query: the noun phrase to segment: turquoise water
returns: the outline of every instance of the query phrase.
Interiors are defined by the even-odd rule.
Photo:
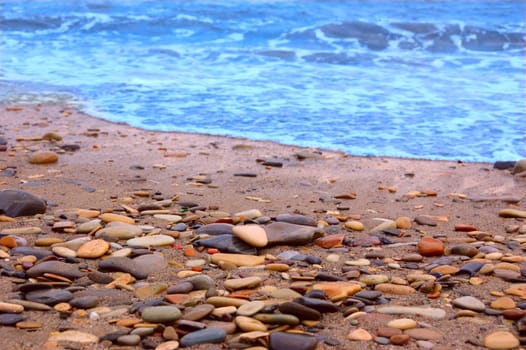
[[[282,143],[342,150],[355,155],[377,155],[472,161],[514,160],[525,157],[525,1],[386,1],[115,1],[19,1],[5,0],[0,3],[0,101],[63,101],[78,104],[82,109],[103,118],[153,130],[189,131],[278,141]]]

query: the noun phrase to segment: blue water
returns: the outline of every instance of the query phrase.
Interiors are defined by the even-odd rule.
[[[355,155],[378,155],[472,161],[514,160],[525,157],[525,2],[500,0],[474,1],[448,0],[264,1],[206,1],[145,1],[133,0],[22,1],[2,0],[0,6],[0,102],[59,101],[76,104],[86,111],[109,120],[124,122],[146,129],[200,132],[278,141],[282,143],[342,150]]]

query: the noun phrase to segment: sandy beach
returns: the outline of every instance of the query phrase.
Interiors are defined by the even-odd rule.
[[[270,348],[309,349],[389,349],[403,347],[414,349],[516,349],[526,333],[526,264],[523,257],[526,238],[526,177],[512,174],[511,169],[497,170],[493,164],[354,156],[335,151],[297,147],[269,142],[200,134],[146,131],[92,117],[65,105],[11,106],[0,106],[0,191],[24,191],[45,200],[45,213],[19,217],[0,216],[0,251],[2,258],[0,284],[0,333],[6,349],[147,349],[172,341],[184,348],[184,336],[207,328],[226,329],[226,336],[218,343],[185,346],[190,349]],[[256,250],[263,262],[248,267],[243,257],[214,264],[213,256],[224,251],[195,243],[215,234],[199,229],[217,223],[239,227],[234,235]],[[265,301],[264,314],[295,314],[299,322],[286,325],[259,321],[256,313],[243,316],[214,303],[213,297],[235,298],[244,302]],[[104,236],[97,233],[124,216],[143,231],[136,238],[160,236],[172,238],[159,246],[130,245],[129,238]],[[318,320],[301,317],[317,306],[285,311],[285,303],[299,304],[295,300],[325,283],[335,283],[327,288]],[[118,255],[130,260],[142,257],[157,268],[144,274],[115,267],[105,268],[102,262]],[[158,323],[143,314],[144,307],[176,306],[183,316]],[[53,291],[50,298],[67,290],[65,298],[56,302],[36,298],[34,303],[48,305],[49,311],[27,304],[27,293]],[[30,270],[49,262],[62,262],[80,273],[67,278],[60,268],[40,274]],[[287,228],[271,236],[269,226],[282,222],[291,223],[292,232],[309,232],[295,241],[287,236]],[[53,249],[75,238],[98,243],[84,249],[68,247],[71,252]],[[215,285],[200,289],[195,281],[189,291],[180,286],[204,274]],[[214,305],[204,316],[184,318],[201,305]],[[50,253],[40,259],[21,247],[34,248]],[[89,233],[78,229],[91,220],[99,220]],[[257,246],[252,237],[274,240]],[[331,287],[348,294],[343,297],[334,296]],[[82,304],[82,297],[91,297],[94,304]],[[290,335],[305,333],[300,342]],[[82,332],[69,339],[70,330]],[[423,309],[431,309],[432,315],[421,314]],[[114,213],[119,219],[102,217]],[[164,349],[178,348],[171,342]],[[417,307],[415,313],[404,307]]]

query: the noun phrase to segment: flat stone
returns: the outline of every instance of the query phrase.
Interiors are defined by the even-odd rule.
[[[294,300],[294,301],[310,308],[318,311],[321,313],[331,313],[340,311],[339,306],[329,301],[316,297],[309,297],[303,296]]]
[[[387,327],[396,328],[402,330],[406,330],[417,327],[417,323],[415,320],[406,318],[402,318],[400,319],[396,319],[392,320],[387,323]]]
[[[429,216],[421,215],[422,216],[418,216],[413,220],[420,225],[435,226],[437,226],[437,221]]]
[[[138,279],[144,279],[148,277],[149,267],[145,266],[140,266],[133,260],[129,258],[125,257],[111,257],[104,259],[99,262],[99,269],[102,271],[117,271],[129,273]]]
[[[262,281],[262,278],[257,276],[253,276],[251,277],[242,278],[236,279],[231,279],[224,281],[224,286],[227,290],[232,291],[240,289],[251,289],[256,287],[260,285]]]
[[[134,238],[139,236],[144,232],[139,226],[132,224],[118,221],[114,221],[107,224],[104,228],[96,232],[96,237],[99,237],[111,240],[126,240]]]
[[[267,331],[267,326],[263,323],[262,322],[250,317],[244,316],[238,316],[235,318],[235,322],[238,328],[245,332],[252,332],[256,331],[265,332]]]
[[[406,334],[398,334],[400,335],[395,335],[389,338],[391,344],[398,346],[406,345],[410,340],[410,336]]]
[[[234,225],[225,223],[214,223],[206,225],[205,225],[196,230],[195,233],[199,235],[203,234],[212,235],[227,235],[225,234],[232,235],[233,233],[233,229]]]
[[[20,313],[24,311],[24,307],[22,305],[5,302],[0,302],[0,313]]]
[[[321,313],[316,310],[296,302],[286,302],[279,305],[279,309],[281,313],[294,315],[295,316],[302,320],[319,320],[321,317]]]
[[[134,263],[138,268],[135,269],[141,274],[145,274],[147,275],[164,270],[168,265],[166,259],[163,254],[157,253],[153,254],[147,254],[141,255],[133,259]]]
[[[403,332],[408,335],[412,338],[418,340],[437,340],[445,336],[437,330],[430,328],[411,328],[413,329],[408,329]]]
[[[217,253],[211,256],[211,262],[215,264],[226,263],[231,264],[237,266],[255,266],[263,264],[265,260],[265,256],[257,256],[242,254]]]
[[[199,275],[191,276],[185,279],[186,282],[190,282],[193,290],[208,290],[215,287],[215,280],[209,276],[204,274],[197,274]]]
[[[65,277],[72,280],[82,277],[83,275],[80,271],[77,265],[73,264],[66,263],[59,261],[45,261],[35,265],[26,271],[26,274],[30,277],[34,278],[39,277],[47,273],[55,274],[61,276]]]
[[[20,227],[9,229],[2,229],[1,233],[8,235],[36,235],[42,233],[42,229],[39,227],[29,226],[25,226],[27,227]]]
[[[303,225],[299,225],[283,222],[274,222],[264,227],[267,237],[269,245],[303,245],[312,242],[316,238],[321,235],[316,228]]]
[[[389,279],[390,278],[386,275],[376,274],[373,274],[369,275],[364,275],[360,277],[360,282],[365,284],[368,285],[375,285],[383,283],[386,283]]]
[[[58,160],[58,154],[52,151],[38,151],[40,152],[36,152],[31,155],[28,161],[31,164],[49,164],[56,163]]]
[[[265,307],[265,301],[256,300],[252,301],[240,306],[237,310],[237,315],[242,316],[252,316],[257,313]]]
[[[380,283],[382,284],[377,284],[374,289],[377,291],[380,291],[385,294],[402,295],[407,295],[415,293],[417,291],[412,287],[408,286],[389,283]]]
[[[522,210],[514,209],[509,208],[511,209],[503,209],[499,211],[499,215],[500,217],[511,218],[526,218],[526,211]]]
[[[130,224],[134,224],[136,222],[133,218],[123,215],[112,213],[102,213],[99,218],[103,221],[106,222],[116,222],[114,221],[122,222]]]
[[[344,223],[345,228],[352,229],[350,230],[357,231],[363,231],[365,228],[364,224],[362,222],[354,220],[349,220]]]
[[[161,343],[155,347],[155,350],[175,350],[179,348],[179,342],[176,340],[171,340]]]
[[[133,238],[126,241],[127,245],[134,248],[142,248],[157,247],[169,245],[175,243],[175,238],[167,235],[160,234],[158,235],[146,236]]]
[[[220,252],[225,253],[239,254],[256,255],[257,251],[256,247],[250,245],[239,238],[231,234],[224,234],[210,237],[211,238],[200,239],[193,242],[194,246],[200,246],[208,248],[217,248]]]
[[[335,247],[341,247],[343,243],[345,236],[344,234],[334,234],[326,236],[317,239],[313,242],[317,245],[323,248],[328,249]]]
[[[135,334],[126,334],[128,335],[123,335],[117,338],[117,343],[121,345],[134,346],[139,344],[141,340],[141,338],[139,335]]]
[[[284,325],[295,326],[299,324],[301,320],[297,316],[286,314],[279,313],[279,314],[258,313],[252,317],[257,320],[263,322],[267,324],[278,325]]]
[[[141,318],[146,322],[159,323],[167,323],[175,321],[179,319],[182,315],[181,311],[175,306],[166,305],[164,306],[156,306],[146,307],[142,310],[141,314]]]
[[[226,332],[224,329],[216,327],[210,327],[204,329],[189,333],[184,336],[180,339],[180,344],[182,347],[186,347],[198,344],[215,343],[220,343],[224,341],[226,337]]]
[[[2,212],[9,217],[30,216],[45,213],[46,209],[46,203],[40,198],[28,192],[17,190],[4,190],[0,192],[0,212]]]
[[[376,311],[383,314],[400,315],[417,315],[435,320],[440,320],[446,318],[446,311],[442,309],[422,306],[392,306],[388,306],[378,307]]]
[[[167,221],[170,223],[177,223],[181,221],[182,219],[182,217],[178,215],[170,214],[153,214],[154,218],[165,221]]]
[[[62,332],[58,332],[52,333],[50,337],[48,338],[48,342],[57,342],[59,345],[64,344],[77,344],[83,346],[90,345],[94,345],[99,342],[99,338],[95,335],[88,333],[75,330],[69,330]]]
[[[102,239],[95,239],[85,243],[80,247],[76,253],[78,258],[88,258],[93,259],[98,258],[106,254],[110,248],[110,243]]]
[[[317,225],[316,219],[313,218],[305,215],[297,214],[280,214],[276,216],[275,220],[278,222],[284,222],[298,225],[315,226]]]
[[[0,315],[0,326],[13,326],[22,321],[26,319],[25,318],[22,314],[4,313]]]
[[[89,309],[98,306],[99,302],[99,298],[96,296],[85,296],[83,297],[76,297],[70,300],[69,304],[73,307],[81,309]]]
[[[215,296],[214,296],[207,299],[205,303],[213,305],[216,307],[232,306],[239,307],[249,302],[249,301],[243,299],[227,297]]]
[[[181,318],[181,319],[186,320],[196,321],[200,320],[208,315],[214,310],[214,306],[210,304],[202,304],[196,306],[192,308],[186,309],[185,310]]]
[[[271,297],[275,299],[287,300],[291,300],[302,296],[301,294],[289,288],[280,288],[273,290],[270,294]]]
[[[516,338],[514,334],[508,331],[495,331],[485,336],[484,341],[484,346],[491,350],[497,350],[514,349],[519,347],[520,343],[518,339]]]
[[[463,309],[474,310],[472,311],[483,312],[486,307],[484,303],[478,299],[472,296],[463,296],[453,300],[452,303],[455,306]]]
[[[25,299],[34,302],[41,303],[47,305],[55,305],[62,302],[69,302],[72,298],[72,293],[66,290],[58,289],[48,289],[46,290],[37,290],[29,292],[24,295]]]
[[[471,245],[467,244],[463,244],[459,245],[456,245],[452,247],[451,246],[450,253],[452,255],[459,255],[464,256],[473,257],[478,254],[478,249],[475,247]]]
[[[491,302],[490,307],[494,309],[501,310],[513,309],[517,306],[515,302],[512,298],[508,297],[501,297]]]
[[[316,338],[312,336],[307,334],[293,333],[281,332],[277,331],[271,333],[269,339],[269,350],[315,350],[318,342]]]
[[[330,300],[335,301],[341,300],[349,296],[353,295],[361,290],[360,285],[355,282],[339,281],[335,281],[333,282],[324,282],[313,285],[313,289],[323,290],[327,296]]]
[[[235,226],[232,229],[233,234],[243,241],[251,246],[259,248],[265,247],[268,243],[267,235],[265,231],[261,226],[254,224],[249,224],[245,225],[241,225]]]

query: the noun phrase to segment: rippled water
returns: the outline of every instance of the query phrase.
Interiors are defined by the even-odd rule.
[[[113,121],[122,121],[146,129],[189,131],[273,140],[284,143],[338,149],[357,155],[379,155],[473,161],[512,160],[525,157],[525,1],[382,0],[366,1],[120,1],[23,1],[3,0],[0,5],[0,101],[62,101],[79,103],[84,110]]]

